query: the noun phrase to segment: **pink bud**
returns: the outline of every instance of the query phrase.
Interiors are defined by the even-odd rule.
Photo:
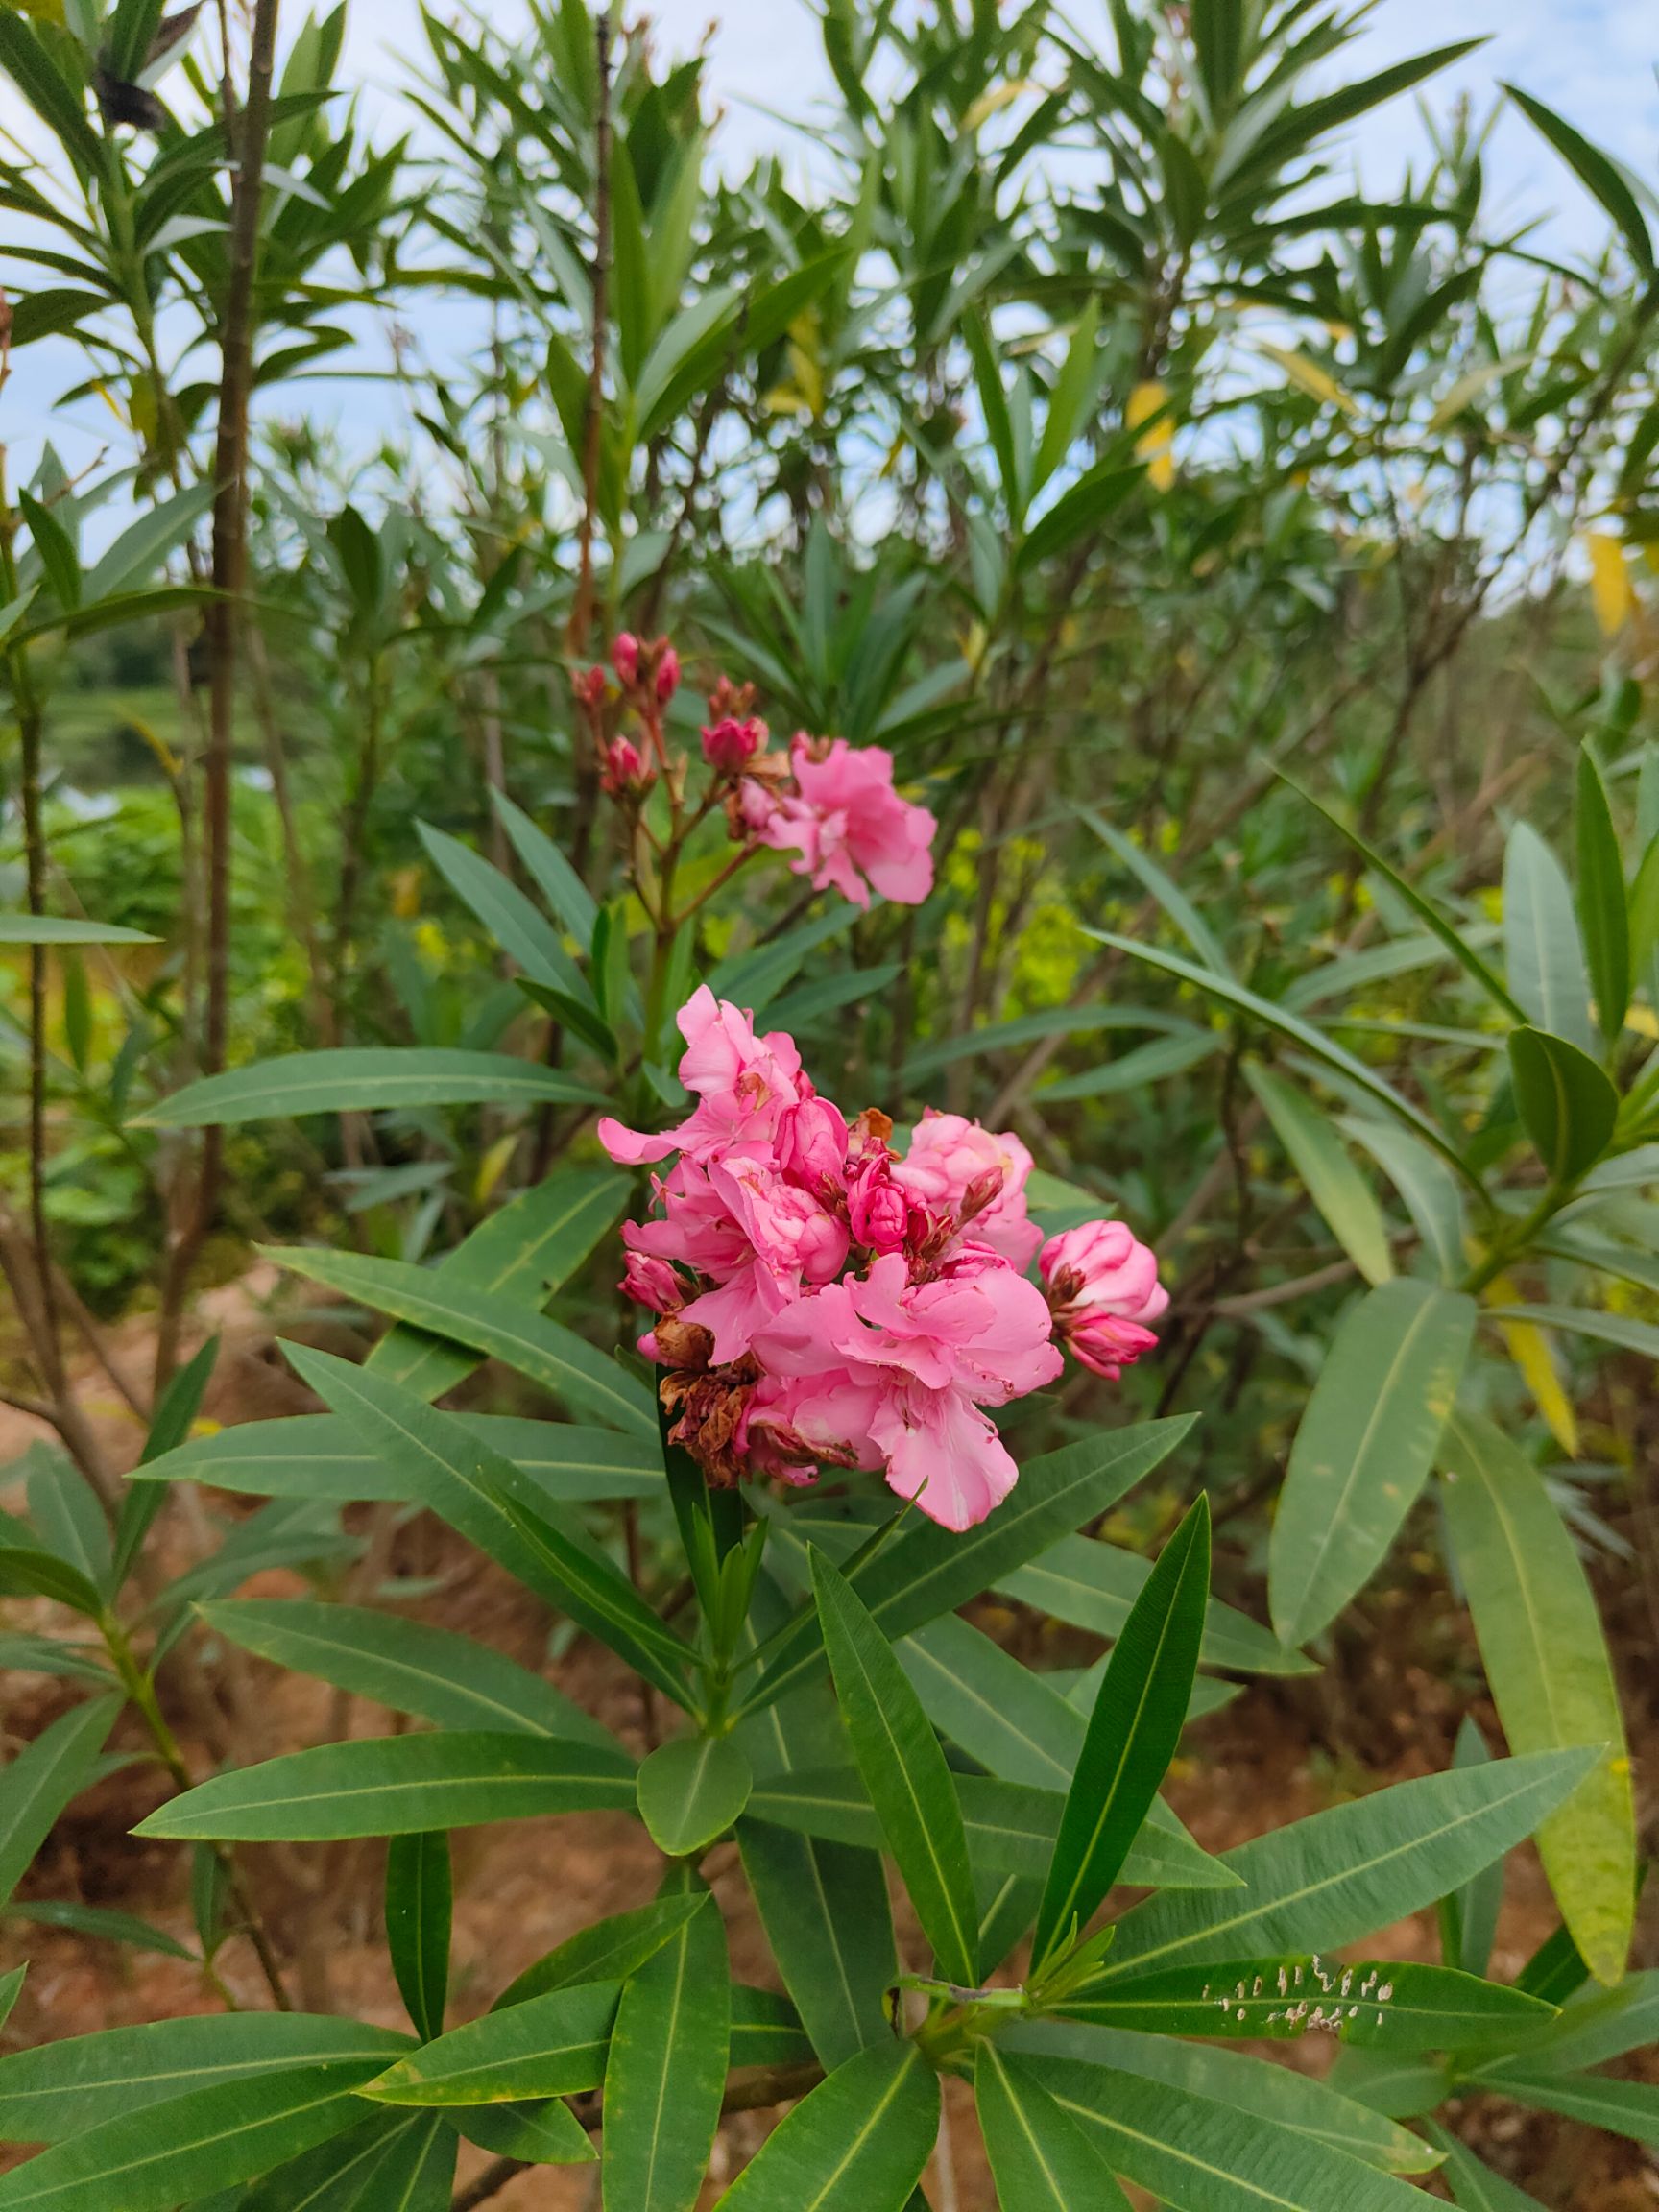
[[[618,678],[625,686],[631,686],[637,681],[640,654],[639,641],[632,633],[621,633],[614,638],[612,648],[612,661]]]
[[[607,794],[615,797],[639,794],[648,789],[654,779],[647,769],[640,754],[632,742],[622,737],[616,737],[606,748],[601,775],[601,786]]]
[[[661,655],[656,667],[655,691],[659,705],[665,705],[670,701],[678,687],[681,674],[678,656],[673,646],[664,640],[661,644]]]
[[[740,773],[764,745],[767,734],[765,725],[754,716],[743,720],[728,716],[701,730],[703,752],[707,762],[719,773],[728,775]]]
[[[579,703],[590,709],[596,709],[604,701],[607,688],[607,679],[603,667],[595,666],[579,673],[573,680],[573,690]]]

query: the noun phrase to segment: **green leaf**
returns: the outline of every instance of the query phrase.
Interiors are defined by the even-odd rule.
[[[558,1529],[518,1503],[525,1487],[516,1468],[410,1393],[334,1358],[290,1344],[287,1354],[300,1374],[404,1476],[407,1489],[538,1593],[619,1651],[676,1701],[688,1702],[688,1692],[675,1669],[689,1654],[587,1536]]]
[[[1449,1140],[1430,1118],[1367,1066],[1300,1017],[1235,982],[1157,947],[1104,931],[1086,929],[1084,934],[1190,984],[1285,1036],[1364,1093],[1414,1131],[1468,1179],[1471,1173]]]
[[[415,828],[430,859],[503,951],[534,981],[564,991],[581,1001],[589,997],[583,976],[553,927],[519,889],[493,865],[455,838],[420,821]]]
[[[469,1289],[541,1308],[549,1290],[559,1288],[580,1268],[621,1215],[633,1195],[632,1178],[613,1170],[565,1169],[549,1176],[494,1212],[440,1262],[436,1272],[449,1291]],[[480,1364],[480,1353],[401,1324],[374,1347],[366,1365],[433,1400],[461,1382]]]
[[[1536,1470],[1499,1431],[1483,1420],[1459,1415],[1449,1426],[1441,1456],[1449,1531],[1493,1695],[1511,1750],[1526,1753],[1584,1744],[1599,1747],[1593,1769],[1576,1793],[1538,1829],[1538,1847],[1566,1924],[1590,1969],[1604,1984],[1617,1982],[1624,1969],[1633,1926],[1636,1845],[1630,1767],[1615,1681],[1592,1590],[1574,1542]]]
[[[1504,2094],[1516,2102],[1585,2123],[1649,2146],[1659,2147],[1659,2087],[1646,2082],[1616,2080],[1592,2075],[1559,2077],[1516,2066],[1504,2070]]]
[[[127,1943],[132,1948],[195,1961],[197,1955],[184,1944],[134,1915],[123,1911],[84,1905],[73,1901],[37,1900],[25,1904],[12,1903],[5,1908],[7,1917],[30,1925],[59,1928],[96,1938]]]
[[[1398,1278],[1372,1290],[1344,1315],[1299,1426],[1275,1515],[1270,1546],[1269,1597],[1275,1629],[1288,1647],[1325,1628],[1380,1566],[1424,1486],[1467,1358],[1477,1317],[1473,1300],[1412,1278]]]
[[[813,2063],[814,2052],[791,2000],[773,1991],[734,1983],[732,1989],[732,2036],[730,2063],[733,2068],[753,2065],[805,2067]]]
[[[1659,1359],[1659,1326],[1622,1314],[1608,1313],[1585,1308],[1544,1305],[1486,1309],[1487,1317],[1497,1320],[1519,1320],[1536,1327],[1570,1331],[1632,1351],[1651,1359]]]
[[[1369,1284],[1381,1285],[1394,1274],[1386,1228],[1374,1193],[1346,1150],[1329,1116],[1313,1107],[1293,1085],[1256,1061],[1244,1062],[1245,1076],[1326,1224]]]
[[[496,1296],[407,1262],[306,1248],[268,1247],[264,1257],[350,1299],[358,1299],[404,1320],[494,1357],[609,1425],[636,1434],[657,1435],[656,1414],[648,1392],[611,1358],[561,1325],[505,1296]]]
[[[0,1905],[10,1899],[61,1813],[89,1780],[123,1699],[100,1695],[78,1705],[49,1724],[4,1768],[4,1787],[0,1791]],[[5,2077],[5,2064],[0,2062],[0,2094]]]
[[[441,2117],[466,2138],[498,2156],[528,2164],[565,2164],[594,2163],[598,2155],[588,2133],[566,2104],[555,2098],[500,2104],[483,2104],[443,2111]]]
[[[1432,2120],[1425,2123],[1426,2136],[1444,2156],[1443,2175],[1451,2189],[1453,2200],[1464,2212],[1544,2212],[1537,2200],[1489,2170],[1451,2131]]]
[[[1082,1522],[1099,1516],[1164,1459],[1193,1425],[1190,1418],[1156,1422],[1101,1434],[1040,1457],[1024,1466],[1015,1490],[986,1521],[960,1535],[926,1522],[911,1527],[848,1577],[884,1637],[896,1642],[917,1627],[971,1599],[1055,1544]],[[808,1680],[823,1664],[822,1629],[815,1608],[798,1617],[768,1653],[770,1661],[744,1708],[751,1711]]]
[[[1097,528],[1141,486],[1145,472],[1139,463],[1127,466],[1106,459],[1077,477],[1029,528],[1015,553],[1015,568],[1025,575]]]
[[[0,2179],[0,2206],[7,2212],[170,2212],[182,2201],[255,2176],[350,2128],[363,2112],[355,2093],[379,2062],[366,2056],[300,2066],[202,2087],[112,2117],[109,2113]]]
[[[1338,1947],[1428,1906],[1533,1832],[1578,1787],[1594,1762],[1589,1753],[1564,1751],[1506,1760],[1398,1784],[1289,1824],[1223,1855],[1222,1863],[1245,1884],[1243,1892],[1167,1891],[1137,1907],[1121,1919],[1107,1971],[1114,1979],[1132,1968]]]
[[[1085,808],[1082,817],[1090,829],[1128,869],[1177,927],[1206,967],[1215,973],[1227,976],[1231,971],[1219,942],[1194,904],[1151,855],[1098,814]]]
[[[794,2106],[719,2202],[719,2212],[904,2212],[936,2142],[940,2110],[939,2080],[914,2044],[891,2042],[857,2053]]]
[[[595,902],[562,852],[528,816],[501,792],[492,790],[492,803],[521,862],[565,927],[583,945],[590,944],[597,913]]]
[[[1105,1989],[1066,2001],[1064,2016],[1115,2028],[1171,2036],[1291,2039],[1320,2028],[1358,2047],[1416,2052],[1471,2049],[1529,2035],[1551,2019],[1551,2008],[1517,1990],[1455,1970],[1408,1962],[1347,1961],[1304,1955],[1236,1960],[1115,1982]]]
[[[1282,2066],[1268,2066],[1234,2051],[1144,2034],[1073,2023],[1046,2022],[1016,2028],[1005,2039],[1009,2047],[1040,2057],[1070,2057],[1183,2089],[1313,2138],[1369,2165],[1393,2173],[1420,2173],[1438,2163],[1418,2138],[1387,2118],[1319,2081]]]
[[[1503,891],[1505,950],[1509,991],[1535,1026],[1593,1055],[1594,1042],[1589,1017],[1590,983],[1571,887],[1559,860],[1527,823],[1515,824],[1506,848]]]
[[[1399,873],[1366,840],[1282,770],[1282,780],[1338,831],[1414,913],[1496,1004],[1514,1021],[1525,1021],[1525,1012],[1467,941],[1438,908]]]
[[[1117,1638],[1151,1571],[1149,1562],[1127,1549],[1081,1535],[1070,1535],[1052,1546],[1036,1562],[997,1578],[998,1592],[1070,1623],[1112,1639]],[[1312,1663],[1284,1646],[1247,1616],[1214,1599],[1208,1605],[1201,1661],[1207,1666],[1280,1676],[1313,1672]]]
[[[606,1096],[539,1064],[505,1054],[439,1047],[360,1047],[303,1052],[253,1064],[198,1081],[132,1118],[132,1125],[169,1129],[228,1125],[322,1113],[408,1111],[441,1105],[490,1104],[527,1109],[548,1103],[604,1105]]]
[[[348,1423],[327,1415],[303,1415],[240,1424],[191,1441],[133,1472],[137,1487],[181,1479],[256,1495],[313,1498],[344,1503],[385,1498],[407,1501],[411,1485],[384,1457],[362,1445]],[[526,1479],[526,1494],[565,1502],[648,1496],[661,1492],[662,1454],[657,1440],[610,1430],[503,1416],[462,1413],[447,1417],[486,1446],[492,1456],[506,1459]],[[381,1379],[373,1357],[364,1371]]]
[[[423,2140],[429,2124],[424,2115],[379,2113],[269,2171],[247,2191],[232,2190],[200,2201],[189,2212],[375,2212],[376,2200],[373,2193],[386,2161],[406,2137],[418,2131]]]
[[[1504,1863],[1500,1859],[1439,1902],[1442,1962],[1471,1974],[1483,1976],[1488,1972],[1503,1899]],[[1460,1767],[1488,1764],[1491,1756],[1480,1727],[1472,1715],[1465,1715],[1455,1743],[1454,1767]]]
[[[177,1839],[327,1840],[359,1836],[389,1836],[577,1811],[632,1808],[635,1791],[634,1769],[623,1752],[517,1733],[454,1732],[348,1741],[282,1756],[253,1767],[221,1774],[165,1804],[132,1832]]]
[[[1525,1026],[1512,1031],[1506,1043],[1515,1101],[1523,1125],[1554,1183],[1572,1182],[1597,1163],[1614,1135],[1619,1110],[1619,1094],[1604,1070],[1586,1053],[1557,1036]]]
[[[813,1552],[814,1590],[841,1711],[871,1802],[944,1978],[970,1986],[977,1977],[977,1907],[962,1815],[950,1770],[918,1699],[883,1634],[851,1585],[821,1553]]]
[[[897,1964],[885,1876],[876,1852],[789,1831],[747,1816],[736,1827],[744,1870],[776,1964],[795,2002],[816,2056],[830,2069],[890,2034],[882,2010],[883,1991],[896,1976]]]
[[[540,1676],[476,1641],[411,1620],[336,1602],[247,1599],[204,1604],[197,1609],[205,1625],[245,1649],[398,1711],[417,1714],[445,1728],[514,1730],[616,1748],[608,1731]]]
[[[1611,1048],[1622,1033],[1632,984],[1627,901],[1621,850],[1601,775],[1593,752],[1586,746],[1580,750],[1577,780],[1578,905],[1590,978],[1602,1035]]]
[[[502,2104],[596,2089],[605,2078],[607,2055],[622,1983],[610,1980],[573,1985],[489,2013],[421,2046],[366,2083],[362,2095],[388,2104],[451,2108],[481,2104]]]
[[[45,1597],[92,1620],[100,1620],[106,1608],[102,1592],[76,1568],[39,1546],[31,1535],[28,1544],[0,1545],[0,1595]]]
[[[1568,2072],[1600,2065],[1659,2041],[1659,1969],[1632,1973],[1615,1986],[1575,1996],[1542,2031],[1527,2037],[1519,2052],[1480,2068],[1481,2079],[1500,2080],[1509,2064],[1518,2063],[1531,2071]]]
[[[143,932],[91,921],[19,913],[0,913],[0,945],[92,945],[156,943],[159,940]]]
[[[1339,1124],[1351,1139],[1370,1153],[1393,1183],[1425,1247],[1435,1262],[1442,1284],[1452,1286],[1461,1280],[1466,1268],[1464,1206],[1460,1186],[1442,1159],[1404,1129],[1361,1116],[1341,1117]]]
[[[701,1895],[661,1897],[648,1906],[589,1925],[524,1970],[495,2000],[493,2011],[579,1984],[606,1981],[623,1982],[660,1949],[702,1903]]]
[[[213,1334],[172,1377],[155,1408],[139,1465],[149,1464],[183,1446],[198,1415],[217,1358],[221,1339]],[[123,1585],[135,1563],[149,1530],[165,1501],[165,1494],[151,1484],[133,1480],[126,1489],[116,1526],[111,1572],[117,1588]]]
[[[1207,2212],[1419,2212],[1422,2197],[1404,2180],[1380,2173],[1313,2137],[1159,2081],[1061,2058],[1046,2061],[1043,2080],[1059,2106],[1097,2148],[1113,2170],[1163,2200]]]
[[[60,1642],[57,1638],[30,1633],[0,1631],[0,1671],[35,1671],[83,1681],[104,1690],[114,1687],[110,1669],[105,1665],[94,1647]]]
[[[986,1873],[1046,1880],[1066,1798],[1058,1791],[971,1774],[954,1776],[971,1860]],[[750,1801],[751,1815],[795,1831],[858,1846],[879,1846],[883,1832],[856,1769],[828,1767],[771,1776],[757,1784]],[[1123,1868],[1123,1880],[1140,1885],[1235,1890],[1240,1886],[1224,1863],[1202,1853],[1161,1804],[1135,1842]]]
[[[1067,1801],[1032,1941],[1036,1976],[1073,1944],[1118,1877],[1153,1803],[1179,1739],[1197,1665],[1210,1576],[1210,1520],[1207,1497],[1202,1492],[1164,1551],[1136,1602],[1107,1667]]]
[[[1614,161],[1581,135],[1570,123],[1534,97],[1505,81],[1502,86],[1570,167],[1621,230],[1640,272],[1650,278],[1655,273],[1654,253],[1647,228],[1631,188]]]
[[[28,1968],[26,1963],[0,1977],[0,2028],[4,2027],[10,2016],[26,1979]]]
[[[389,1840],[385,1881],[385,1917],[388,1945],[396,1980],[413,2025],[424,2041],[441,2035],[447,1990],[453,1897],[453,1881],[447,1834],[438,1831],[393,1836]]]
[[[71,1565],[92,1587],[107,1598],[111,1595],[111,1535],[108,1522],[90,1483],[65,1455],[48,1447],[36,1446],[25,1457],[20,1468],[25,1470],[29,1518],[43,1544],[57,1556]]]
[[[725,1933],[718,1907],[711,1896],[624,1985],[605,2074],[605,2125],[602,2142],[603,2200],[608,2212],[694,2212],[719,2121],[729,2061],[730,1989]]]
[[[638,1812],[655,1844],[666,1857],[677,1858],[698,1856],[738,1820],[754,1783],[748,1761],[740,1745],[730,1735],[681,1737],[660,1746],[642,1762],[637,1776]]]
[[[1039,2074],[1026,2062],[1002,2053],[993,2041],[979,2044],[974,2076],[976,2111],[1000,2205],[1004,2212],[1128,2212],[1128,2201],[1093,2142],[1051,2099]]]
[[[147,583],[169,554],[185,543],[197,524],[211,509],[214,489],[211,480],[203,480],[146,509],[120,534],[84,577],[83,597],[90,605],[136,589]]]

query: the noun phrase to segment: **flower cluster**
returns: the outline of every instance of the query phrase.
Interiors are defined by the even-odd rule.
[[[630,1166],[675,1161],[655,1182],[654,1217],[626,1227],[626,1291],[658,1317],[639,1348],[668,1371],[661,1386],[672,1432],[719,1485],[751,1474],[808,1482],[823,1465],[882,1469],[893,1489],[954,1530],[981,1521],[1013,1486],[1017,1470],[986,1411],[1052,1382],[1062,1370],[1062,1346],[1113,1378],[1156,1340],[1147,1326],[1166,1305],[1153,1257],[1119,1222],[1094,1222],[1045,1240],[1025,1207],[1031,1158],[1021,1142],[950,1114],[926,1113],[902,1157],[892,1147],[892,1120],[872,1108],[851,1121],[811,1085],[792,1039],[781,1032],[757,1036],[749,1016],[702,988],[683,1010],[681,1079],[697,1103],[678,1128],[652,1136],[602,1119],[598,1135],[613,1160]],[[1043,1288],[1026,1274],[1035,1259]]]
[[[709,698],[709,721],[701,727],[702,754],[715,780],[709,805],[722,801],[733,837],[752,854],[765,848],[794,854],[789,866],[819,890],[835,889],[859,907],[868,908],[872,892],[898,903],[918,904],[932,891],[934,817],[925,806],[905,800],[895,790],[893,758],[885,749],[796,733],[786,751],[771,750],[768,727],[754,711],[754,688],[720,678]],[[665,775],[677,809],[684,785],[685,761],[667,751],[663,717],[682,678],[678,656],[666,637],[645,642],[626,632],[613,641],[611,675],[599,667],[578,677],[575,693],[590,723],[602,789],[637,819],[645,798]],[[608,710],[614,700],[638,728],[641,743],[616,730]]]

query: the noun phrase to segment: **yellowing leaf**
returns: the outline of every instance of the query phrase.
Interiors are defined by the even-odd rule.
[[[474,1203],[480,1206],[487,1204],[510,1164],[518,1141],[518,1132],[513,1131],[504,1135],[486,1152],[480,1163],[474,1185]]]
[[[1168,396],[1166,386],[1155,379],[1138,383],[1129,396],[1125,410],[1126,424],[1133,430],[1145,423],[1151,424],[1137,441],[1135,452],[1148,463],[1148,479],[1158,491],[1167,491],[1175,479],[1175,465],[1172,452],[1174,425],[1167,411]]]
[[[1551,1435],[1570,1458],[1578,1457],[1579,1438],[1575,1409],[1562,1384],[1550,1337],[1535,1323],[1506,1320],[1498,1323],[1507,1349]],[[1526,1303],[1522,1291],[1510,1277],[1501,1276],[1488,1287],[1488,1302],[1505,1307]]]
[[[394,915],[399,919],[413,919],[419,912],[422,871],[418,867],[406,867],[394,872],[391,878],[392,906]]]
[[[961,127],[964,133],[971,133],[978,129],[990,116],[1010,104],[1022,94],[1036,88],[1030,80],[1018,80],[992,86],[971,105],[963,116]]]
[[[1637,609],[1623,541],[1605,532],[1587,533],[1583,541],[1591,565],[1591,592],[1596,620],[1603,636],[1610,638],[1620,632]]]
[[[1350,416],[1358,413],[1358,403],[1325,369],[1303,353],[1263,342],[1259,346],[1262,353],[1280,367],[1291,384],[1324,403],[1332,405]]]

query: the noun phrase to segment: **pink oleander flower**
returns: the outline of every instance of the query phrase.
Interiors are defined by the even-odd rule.
[[[750,1016],[715,996],[704,985],[681,1011],[677,1022],[687,1046],[678,1068],[681,1081],[700,1101],[678,1129],[654,1134],[632,1131],[611,1117],[597,1122],[599,1142],[615,1163],[630,1166],[659,1161],[677,1150],[692,1160],[706,1162],[732,1145],[773,1142],[784,1113],[814,1095],[810,1083],[802,1075],[799,1050],[782,1031],[756,1037]]]
[[[799,853],[792,872],[809,877],[816,889],[834,887],[858,906],[868,908],[871,889],[896,902],[917,904],[926,898],[934,882],[931,845],[937,824],[928,809],[902,799],[894,788],[892,755],[878,746],[854,748],[839,737],[820,746],[799,733],[790,746],[796,790],[780,792],[752,780],[744,784],[741,816],[753,834],[773,849]]]
[[[1024,1188],[1034,1164],[1027,1147],[1012,1133],[992,1133],[961,1116],[927,1110],[916,1126],[905,1157],[893,1166],[893,1181],[935,1216],[952,1216],[1022,1273],[1043,1241],[1041,1230],[1028,1219]]]
[[[1062,1367],[1042,1293],[986,1246],[970,1244],[933,1281],[912,1282],[905,1258],[896,1252],[877,1258],[865,1278],[838,1281],[787,1306],[755,1335],[753,1353],[773,1383],[748,1421],[787,1433],[794,1451],[809,1448],[842,1463],[883,1465],[889,1485],[945,1527],[961,1530],[982,1520],[1014,1485],[1018,1470],[981,1407],[1000,1405],[1052,1381]]]
[[[701,729],[702,749],[706,761],[721,775],[739,774],[765,746],[768,733],[765,724],[754,715],[743,718],[728,715]]]
[[[1158,1342],[1148,1324],[1167,1308],[1168,1294],[1158,1281],[1156,1256],[1120,1221],[1100,1220],[1059,1234],[1043,1245],[1038,1268],[1046,1288],[1057,1335],[1082,1363],[1112,1381]]]

